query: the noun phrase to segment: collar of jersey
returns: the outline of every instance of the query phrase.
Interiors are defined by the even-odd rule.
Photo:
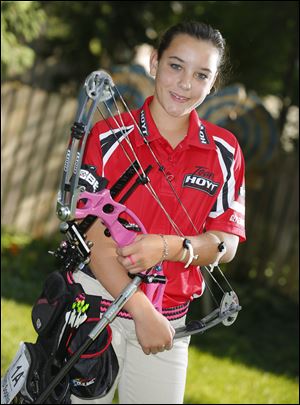
[[[210,149],[214,149],[215,147],[214,141],[211,135],[206,132],[206,136],[208,140],[207,144],[201,142],[199,134],[200,130],[200,127],[202,124],[196,110],[193,110],[190,115],[190,120],[188,133],[183,141],[183,145],[189,145],[201,148]],[[144,105],[137,111],[137,117],[136,117],[141,127],[140,117],[142,109],[145,113],[145,117],[147,129],[147,138],[148,142],[152,142],[156,140],[160,140],[164,139],[160,133],[153,119],[150,111],[149,106],[154,96],[151,96],[145,99]],[[135,131],[135,140],[137,146],[141,146],[145,144],[143,138],[143,137],[139,131]]]

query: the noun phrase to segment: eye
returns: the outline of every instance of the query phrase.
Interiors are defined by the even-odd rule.
[[[202,73],[196,73],[197,80],[198,79],[203,80],[208,79],[208,76],[206,74]]]
[[[180,65],[173,63],[172,64],[171,62],[170,67],[175,70],[180,70],[182,67]]]

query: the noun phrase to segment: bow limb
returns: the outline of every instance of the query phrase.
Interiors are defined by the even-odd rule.
[[[80,168],[87,138],[93,122],[93,117],[99,103],[107,101],[112,95],[110,89],[113,83],[111,77],[104,71],[100,70],[91,73],[87,78],[82,88],[80,100],[74,123],[71,129],[71,139],[66,154],[60,186],[58,194],[56,212],[60,220],[64,221],[73,219],[79,194],[83,189],[78,186]]]
[[[221,323],[226,326],[229,326],[234,323],[238,315],[238,313],[242,308],[239,304],[238,297],[234,291],[231,291],[224,294],[219,308],[214,310],[209,314],[200,320],[191,321],[186,325],[184,327],[178,328],[175,331],[174,339],[182,338],[183,337],[192,335],[202,333],[211,328]]]

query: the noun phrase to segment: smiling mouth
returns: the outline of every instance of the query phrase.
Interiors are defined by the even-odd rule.
[[[179,102],[185,102],[189,100],[189,98],[181,96],[173,92],[170,92],[172,98]]]

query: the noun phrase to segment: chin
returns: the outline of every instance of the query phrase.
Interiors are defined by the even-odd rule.
[[[182,108],[184,107],[178,108],[169,107],[165,109],[169,115],[170,115],[175,118],[184,116],[191,113],[192,108],[188,107]]]

